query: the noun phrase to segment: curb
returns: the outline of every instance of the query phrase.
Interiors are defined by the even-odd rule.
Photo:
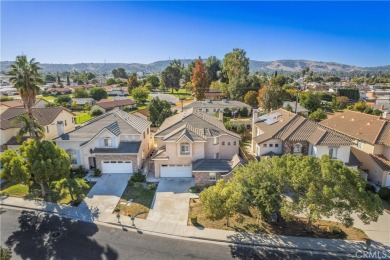
[[[343,254],[355,254],[357,251],[335,251],[322,249],[308,248],[293,247],[289,246],[277,245],[273,245],[261,243],[251,242],[243,242],[228,240],[208,238],[203,237],[189,236],[184,236],[153,231],[144,229],[139,229],[134,226],[125,225],[117,223],[100,221],[92,222],[76,218],[66,214],[62,214],[57,212],[52,211],[48,211],[40,209],[32,208],[1,203],[0,205],[2,205],[14,208],[19,208],[23,209],[43,212],[81,221],[91,223],[100,223],[113,226],[130,228],[130,229],[143,231],[151,233],[183,238],[194,239],[201,241],[205,241],[225,243],[236,245],[253,246],[261,246],[271,248],[281,248],[293,250],[298,250],[316,252],[326,253]],[[364,244],[363,246],[362,250],[364,250]],[[358,243],[363,243],[362,241]]]

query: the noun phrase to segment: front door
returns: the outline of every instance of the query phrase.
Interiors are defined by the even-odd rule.
[[[89,157],[89,163],[90,169],[92,169],[96,167],[96,157]]]

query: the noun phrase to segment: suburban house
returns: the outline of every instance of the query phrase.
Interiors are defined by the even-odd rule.
[[[123,109],[123,107],[135,108],[136,106],[136,102],[133,100],[127,98],[125,99],[114,100],[106,101],[107,100],[97,102],[96,104],[91,107],[91,110],[99,109],[100,110],[104,113],[106,113],[106,112],[116,108]]]
[[[308,116],[309,112],[309,110],[304,107],[302,107],[298,102],[298,104],[294,101],[284,101],[283,104],[283,108],[287,108],[289,106],[292,108],[291,112],[296,113],[295,109],[298,111],[296,112],[302,115],[307,116]]]
[[[67,152],[71,159],[72,166],[75,168],[81,166],[87,169],[98,168],[104,173],[129,173],[138,172],[142,167],[144,161],[153,147],[153,139],[150,130],[151,122],[129,114],[119,109],[114,109],[89,121],[80,127],[55,139],[56,144]]]
[[[45,91],[50,95],[58,95],[71,94],[73,91],[73,89],[69,88],[51,88]]]
[[[185,110],[190,109],[194,109],[195,112],[203,112],[207,113],[212,114],[218,113],[219,111],[223,112],[226,108],[231,110],[232,111],[237,111],[242,109],[245,108],[248,110],[248,114],[250,114],[252,109],[252,107],[244,103],[239,101],[223,99],[224,100],[215,101],[207,99],[208,100],[200,101],[195,101],[190,103],[182,108]]]
[[[106,91],[109,96],[123,96],[129,93],[127,87],[123,87],[119,85],[111,85],[109,86],[105,86],[103,87]]]
[[[279,109],[267,114],[258,117],[258,111],[254,109],[252,123],[252,143],[251,147],[252,151],[257,157],[261,158],[273,156],[279,156],[284,154],[303,155],[312,155],[318,157],[325,155],[329,155],[332,159],[337,159],[343,162],[347,165],[356,169],[359,164],[358,160],[350,153],[350,146],[353,142],[349,137],[331,130],[326,129],[318,124],[303,117],[283,109]]]
[[[205,92],[205,98],[203,99],[217,101],[219,100],[226,99],[226,95],[222,92],[214,91],[208,91],[210,92]]]
[[[222,112],[218,118],[207,113],[197,112],[194,108],[190,108],[165,120],[154,135],[157,147],[151,159],[154,160],[155,178],[170,177],[194,177],[196,186],[209,186],[215,183],[215,181],[221,178],[229,178],[232,170],[243,162],[238,155],[239,151],[239,142],[241,137],[237,134],[227,130],[222,121]]]
[[[6,101],[0,102],[0,114],[4,112],[6,110],[10,108],[20,107],[24,107],[24,104],[22,100],[21,99],[17,99],[17,100]],[[34,107],[39,108],[43,108],[47,106],[45,105],[49,103],[49,102],[43,99],[36,99],[36,101]]]
[[[343,113],[335,116],[329,119],[320,122],[321,125],[350,137],[353,141],[351,152],[362,164],[359,169],[367,174],[368,181],[370,181],[380,186],[390,186],[390,121],[381,117],[353,111],[346,111]]]
[[[33,108],[33,115],[37,120],[45,129],[45,140],[51,140],[55,138],[64,133],[70,132],[75,129],[74,114],[65,108],[61,107],[48,107],[44,108]],[[0,137],[2,148],[2,150],[9,149],[17,149],[20,145],[16,139],[16,135],[20,128],[20,125],[15,125],[12,123],[14,119],[23,114],[27,113],[27,109],[20,107],[16,107],[14,108],[10,108],[8,109],[0,115]]]
[[[132,114],[139,117],[140,117],[146,120],[148,120],[149,116],[149,110],[147,109],[140,109],[142,110],[138,110]]]
[[[89,105],[94,105],[96,102],[97,101],[92,98],[74,98],[73,100],[72,98],[72,103],[74,102],[79,106],[83,106],[87,103],[91,104]]]

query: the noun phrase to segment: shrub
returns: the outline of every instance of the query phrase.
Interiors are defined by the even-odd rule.
[[[342,231],[338,226],[334,226],[332,225],[328,227],[329,232],[331,232],[333,234],[341,234],[342,232]]]
[[[369,184],[366,184],[365,190],[373,193],[376,193],[376,190],[374,186]]]
[[[130,180],[128,182],[128,186],[134,186],[134,181]]]
[[[385,187],[381,187],[378,193],[379,197],[382,199],[386,200],[390,200],[390,189]]]
[[[196,216],[192,214],[190,217],[190,220],[192,224],[197,224],[197,216]]]
[[[196,186],[193,186],[189,188],[189,192],[194,193],[196,193],[198,190]]]
[[[132,180],[134,182],[145,182],[146,178],[145,175],[144,175],[141,173],[135,173],[132,175],[130,180]]]
[[[90,112],[91,116],[98,116],[104,114],[102,113],[104,112],[99,109],[95,109]]]
[[[101,170],[97,168],[95,168],[94,171],[94,176],[97,177],[101,176]]]
[[[114,210],[114,212],[120,212],[121,208],[118,206],[116,206]]]
[[[151,190],[156,190],[157,186],[157,184],[155,183],[152,183],[148,184],[148,189]]]
[[[142,182],[135,182],[134,185],[134,187],[139,188],[143,188],[144,187]]]

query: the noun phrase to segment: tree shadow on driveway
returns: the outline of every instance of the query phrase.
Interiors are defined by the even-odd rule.
[[[14,253],[23,259],[117,259],[118,255],[116,251],[108,245],[102,245],[92,238],[98,231],[98,226],[93,223],[89,223],[65,218],[50,214],[46,214],[42,212],[23,211],[18,219],[20,230],[14,231],[12,235],[5,241],[5,244],[14,248]]]

